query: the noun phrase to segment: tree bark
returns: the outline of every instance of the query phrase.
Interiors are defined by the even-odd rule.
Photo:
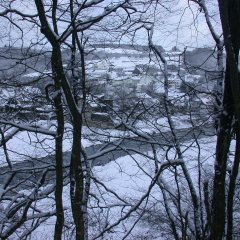
[[[240,34],[239,25],[240,21],[239,10],[240,5],[239,0],[231,0],[227,1],[223,0],[218,0],[219,4],[220,16],[222,24],[224,40],[226,51],[227,59],[225,75],[225,85],[223,102],[222,107],[222,113],[220,117],[220,123],[217,142],[216,151],[215,171],[213,192],[212,207],[211,239],[216,240],[223,239],[225,231],[226,211],[226,203],[225,199],[226,195],[225,190],[226,166],[231,140],[231,136],[233,117],[238,121],[237,125],[238,131],[240,126],[239,122],[240,116],[240,93],[238,71],[238,57],[240,41]]]
[[[53,50],[52,55],[52,57],[51,62],[52,60],[53,77],[54,81],[55,89],[58,93],[56,97],[54,98],[54,102],[55,110],[57,118],[57,135],[55,139],[55,152],[56,174],[56,188],[55,192],[56,212],[56,218],[54,239],[57,240],[61,240],[62,238],[62,233],[64,222],[64,212],[62,199],[63,185],[63,150],[62,146],[63,142],[64,126],[64,117],[62,104],[61,89],[61,82],[56,73],[58,71],[57,69],[58,64],[57,63],[59,60],[57,56]]]
[[[238,173],[239,166],[240,160],[240,133],[239,130],[236,134],[236,141],[235,152],[235,156],[231,173],[230,178],[228,194],[227,211],[227,238],[228,240],[232,240],[233,238],[233,209],[234,197],[235,193],[236,181]]]

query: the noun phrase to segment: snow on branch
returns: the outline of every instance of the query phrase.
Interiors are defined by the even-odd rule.
[[[54,131],[49,130],[41,128],[42,127],[35,126],[37,127],[32,126],[28,126],[24,124],[17,123],[10,121],[0,120],[0,123],[3,124],[12,126],[17,128],[21,131],[27,131],[37,133],[39,133],[55,137],[56,136],[56,132]]]
[[[215,30],[212,23],[211,22],[209,12],[205,2],[205,0],[191,0],[191,1],[196,3],[197,4],[198,4],[201,9],[201,11],[203,10],[205,17],[206,22],[213,38],[216,43],[217,44],[218,44],[222,47],[224,43],[223,42],[222,40],[221,42],[221,36],[218,35]]]
[[[5,10],[1,12],[0,11],[0,16],[5,16],[9,13],[14,13],[24,18],[31,18],[36,17],[39,15],[37,14],[28,14],[21,12],[16,9],[7,9]]]
[[[3,139],[1,140],[0,141],[0,147],[2,147],[4,143],[6,143],[11,139],[20,131],[19,128],[14,128],[14,130],[13,130],[5,136],[4,137],[4,141]]]
[[[112,147],[105,149],[100,149],[100,151],[98,151],[95,153],[87,157],[87,160],[93,160],[97,158],[113,151],[118,149],[123,140],[122,138],[119,142]]]
[[[165,170],[167,167],[172,166],[182,165],[184,163],[182,159],[177,159],[170,161],[170,160],[163,163],[153,178],[145,194],[143,194],[139,201],[133,206],[131,208],[125,215],[120,218],[114,223],[108,227],[103,230],[100,234],[93,238],[93,240],[98,239],[98,238],[103,236],[106,232],[110,231],[111,229],[115,227],[130,216],[132,213],[136,211],[145,200],[146,199],[147,199],[152,189],[158,181],[159,177],[163,170]]]

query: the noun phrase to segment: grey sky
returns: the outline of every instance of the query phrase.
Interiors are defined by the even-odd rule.
[[[143,18],[154,23],[154,42],[159,45],[162,45],[164,48],[169,49],[175,46],[182,48],[186,47],[184,46],[193,47],[213,46],[214,42],[211,36],[205,21],[204,14],[198,11],[198,8],[195,3],[191,3],[187,0],[180,0],[166,1],[162,3],[169,9],[166,9],[159,5],[157,9],[151,8],[149,9],[147,14],[141,16]],[[16,21],[19,26],[24,28],[22,33],[20,30],[15,27],[7,23],[7,20],[1,19],[0,26],[2,30],[1,35],[1,45],[8,45],[9,43],[16,45],[24,45],[28,46],[38,41],[42,36],[39,30],[30,23],[27,24],[20,21],[12,15],[12,19]],[[17,0],[12,3],[12,7],[17,9],[25,13],[31,14],[34,13],[34,5],[33,1],[25,1]],[[219,34],[221,30],[217,12],[218,12],[216,0],[207,1],[213,24]],[[104,33],[99,30],[102,26],[98,25],[98,31],[93,32],[96,28],[95,26],[93,30],[88,32],[90,37],[95,41],[95,39],[113,39],[121,32],[109,32],[109,34]],[[147,32],[145,29],[141,29],[135,32],[135,36],[134,41],[139,44],[147,44]],[[132,40],[132,35],[129,34],[121,38],[122,42],[127,43]],[[105,26],[109,26],[113,18],[108,18],[104,20]],[[24,41],[17,40],[22,37]],[[101,12],[103,9],[94,10]],[[113,19],[117,22],[117,17]],[[10,36],[6,33],[10,31]],[[40,43],[44,44],[44,40]],[[7,37],[3,38],[4,34]],[[95,15],[96,13],[91,14]]]

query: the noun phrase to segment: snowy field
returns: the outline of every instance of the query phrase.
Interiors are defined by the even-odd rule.
[[[160,240],[167,236],[161,236],[156,224],[151,223],[147,219],[147,212],[158,210],[161,216],[161,209],[162,195],[158,185],[151,186],[152,177],[154,176],[154,171],[155,165],[152,159],[152,152],[146,152],[149,157],[137,154],[131,156],[123,157],[111,162],[107,165],[95,167],[92,170],[93,179],[91,185],[91,192],[92,196],[89,202],[89,227],[90,239],[94,239],[102,231],[104,227],[108,227],[118,222],[120,218],[124,219],[118,225],[97,239],[112,239],[116,240],[127,239],[151,239]],[[213,170],[215,142],[215,137],[209,138],[202,138],[199,142],[201,150],[200,153],[198,146],[189,142],[184,142],[184,156],[188,169],[193,177],[194,184],[197,185],[198,177],[198,160],[196,156],[199,154],[202,167],[202,175],[209,176]],[[49,239],[53,239],[54,224],[55,218],[53,217],[48,220],[32,233],[31,240]],[[67,220],[70,219],[70,200],[68,196],[69,190],[69,186],[64,187],[64,203],[66,210],[66,224],[69,229],[64,232],[64,239],[71,239],[71,222]],[[38,207],[46,210],[53,211],[54,201],[49,198],[38,202]],[[169,185],[174,184],[173,174],[167,169],[160,175]],[[162,150],[158,150],[157,154],[159,160],[159,164],[164,164],[166,151]],[[139,206],[139,210],[130,214],[126,220],[125,217],[133,206],[137,205],[142,199],[142,203]],[[144,195],[149,191],[148,198]],[[142,209],[146,209],[144,214]]]
[[[156,163],[153,159],[153,152],[149,151],[142,154],[137,154],[121,157],[103,166],[93,167],[92,171],[91,194],[89,205],[89,238],[122,240],[123,239],[153,239],[160,240],[165,238],[159,234],[161,231],[155,221],[149,220],[149,215],[152,211],[157,217],[161,216],[163,196],[158,185],[151,185],[153,179]],[[202,178],[211,176],[213,170],[216,137],[200,138],[199,146],[191,141],[182,143],[181,146],[184,157],[184,161],[190,173],[195,187],[198,184],[199,170],[198,166],[200,165]],[[18,162],[29,157],[41,157],[54,153],[54,140],[50,137],[46,138],[44,135],[24,132],[20,132],[6,144],[11,158]],[[90,129],[84,127],[83,132],[86,137],[83,141],[83,146],[87,147],[100,142],[108,140],[112,141],[127,134],[134,137],[134,134],[114,130]],[[51,217],[32,233],[31,240],[49,239],[53,239],[55,217]],[[69,193],[69,185],[64,188],[63,200],[65,207],[66,226],[64,234],[64,239],[72,239],[71,232],[72,228]],[[38,208],[50,212],[54,210],[53,194],[47,199],[42,200],[37,203]],[[177,125],[177,129],[187,128],[191,127],[186,116],[177,116],[172,119]],[[172,171],[167,168],[159,176],[169,185],[174,185],[174,177]],[[158,167],[166,163],[166,156],[167,148],[157,149],[157,161]],[[71,126],[69,125],[65,134],[64,147],[64,151],[69,151],[71,147]],[[153,133],[153,128],[149,125],[140,122],[138,128],[145,133]],[[167,122],[165,118],[157,120],[157,124],[161,127],[162,131],[168,131]],[[169,151],[167,157],[175,160],[175,152]],[[104,229],[116,224],[116,226],[110,229],[100,236],[100,234]],[[1,151],[1,164],[6,164],[4,158],[4,153]],[[139,205],[137,211],[130,212],[135,205]],[[40,122],[41,127],[47,127],[46,122]],[[28,191],[23,190],[22,193],[28,194]],[[180,184],[185,188],[184,181]],[[16,239],[16,236],[9,239]],[[50,130],[54,130],[53,126]],[[148,191],[149,195],[145,195]]]

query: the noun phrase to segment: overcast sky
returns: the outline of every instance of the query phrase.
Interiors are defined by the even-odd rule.
[[[160,45],[167,49],[169,49],[176,46],[182,49],[186,46],[193,47],[214,46],[214,42],[207,27],[203,13],[201,13],[195,3],[188,4],[188,0],[165,0],[165,2],[159,2],[164,3],[164,7],[159,5],[157,9],[151,8],[148,10],[148,14],[143,15],[144,18],[152,22],[154,21],[154,40],[155,44]],[[32,24],[28,24],[17,21],[17,24],[24,29],[23,32],[8,23],[6,19],[2,19],[0,22],[0,26],[2,30],[0,34],[1,38],[1,45],[8,45],[10,43],[16,46],[22,44],[28,46],[36,42],[43,37],[38,28],[32,28]],[[214,27],[219,34],[221,31],[220,22],[218,18],[218,7],[215,0],[208,0],[207,2]],[[12,2],[12,7],[26,13],[34,13],[35,11],[33,1],[26,1],[16,0]],[[99,31],[100,27],[97,32],[92,31],[88,32],[89,36],[92,40],[92,41],[110,39],[114,39],[120,31],[115,33],[111,32],[108,33]],[[145,29],[141,29],[134,33],[134,41],[139,44],[147,44],[147,32]],[[122,42],[127,43],[131,42],[133,34],[129,34],[121,38]],[[103,24],[107,26],[114,23],[113,17],[104,20]],[[88,13],[87,13],[85,17],[101,12],[104,9],[100,8]],[[21,35],[25,41],[20,41],[18,40]],[[12,21],[17,19],[12,15]],[[6,34],[11,30],[11,35]],[[44,44],[44,40],[40,43]],[[117,21],[117,16],[114,20]]]

